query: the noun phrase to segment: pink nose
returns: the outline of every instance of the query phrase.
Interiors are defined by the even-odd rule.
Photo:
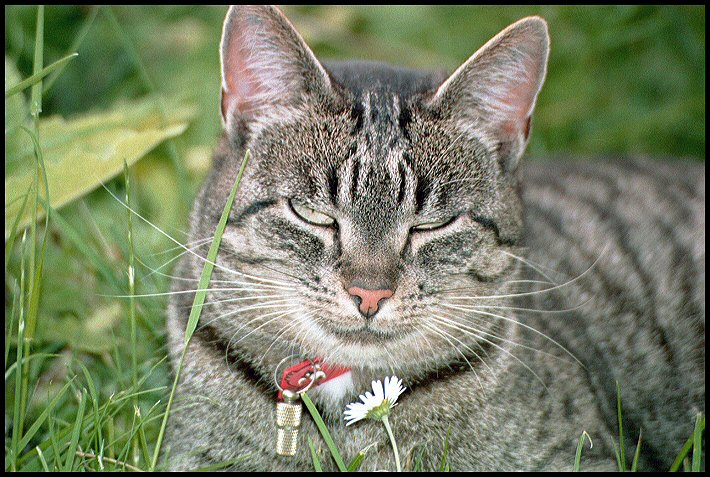
[[[393,290],[371,290],[358,287],[351,287],[346,290],[350,295],[354,297],[357,304],[359,297],[359,309],[361,313],[367,317],[374,315],[378,310],[379,302],[384,299],[393,296]]]

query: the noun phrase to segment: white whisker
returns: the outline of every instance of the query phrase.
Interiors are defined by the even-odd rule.
[[[446,297],[448,299],[461,299],[465,300],[488,299],[511,298],[526,296],[537,295],[561,289],[574,283],[580,280],[594,268],[601,259],[609,245],[607,244],[595,261],[581,274],[574,278],[564,283],[546,289],[528,292],[524,292],[518,293],[497,295],[479,296]],[[448,290],[440,290],[439,293],[444,294],[454,291],[460,291],[460,289],[450,289]]]
[[[470,305],[456,304],[462,307],[469,307],[472,309],[501,309],[512,310],[536,313],[562,313],[571,312],[579,309],[583,307],[591,301],[592,301],[594,297],[590,297],[580,304],[570,308],[558,310],[543,310],[531,308],[518,307],[497,305]]]
[[[287,301],[290,302],[296,297],[295,293],[290,295],[266,295],[246,296],[221,300],[215,300],[207,302],[204,302],[202,306],[213,305],[218,304],[227,303],[263,299],[273,299],[271,300],[258,303],[261,304],[285,302]]]
[[[214,239],[214,236],[201,239],[194,240],[194,241],[183,244],[185,247],[193,249],[210,242]],[[173,252],[179,250],[183,250],[178,256],[180,256],[186,252],[182,248],[184,247],[177,246],[171,247],[162,251],[152,253],[147,255],[149,257],[153,257]]]
[[[516,356],[503,347],[487,339],[475,334],[471,334],[476,338],[486,342],[513,358],[535,376],[535,377],[542,385],[546,389],[548,388],[541,379],[532,369]],[[465,331],[466,326],[438,315],[433,315],[433,319],[446,326],[449,326],[460,331]],[[498,338],[509,343],[518,345],[519,344]],[[523,345],[519,345],[524,348],[533,349]]]
[[[188,248],[137,212],[119,198],[104,185],[105,190],[116,200],[125,207],[132,213],[151,226],[151,227],[183,249],[200,260],[209,263],[216,268],[225,272],[264,282],[284,286],[292,285],[290,283],[267,279],[235,271],[225,267],[217,263],[210,261],[205,257],[203,257]]]
[[[516,255],[505,250],[500,249],[500,252],[513,258],[528,266],[545,278],[552,284],[557,285],[558,283],[543,271],[540,268],[540,266],[522,257]]]
[[[542,354],[566,363],[571,363],[563,358],[558,356],[522,343],[507,339],[484,330],[479,330],[475,328],[471,327],[474,331],[479,332],[508,344]],[[454,320],[461,320],[465,321],[467,325],[460,325],[463,326],[470,326],[474,317],[472,317],[465,315],[460,315],[452,313],[453,312],[439,311],[446,316]],[[478,324],[478,322],[473,322],[473,324]]]
[[[266,349],[258,363],[262,363],[271,349],[283,335],[290,331],[297,326],[304,322],[316,313],[314,311],[304,315],[299,315],[280,331],[275,335],[270,346]]]
[[[485,388],[480,380],[474,368],[464,353],[459,350],[457,346],[453,344],[447,336],[449,334],[444,332],[434,325],[424,322],[421,324],[434,333],[443,338],[461,355],[468,365],[476,378],[483,393],[485,393]]]
[[[214,288],[198,289],[184,290],[164,292],[144,294],[124,295],[98,295],[98,296],[114,298],[132,298],[130,297],[139,298],[186,294],[201,292],[222,292],[245,291],[267,292],[270,289],[254,288],[246,288],[242,287],[236,288],[226,288]]]
[[[447,333],[450,337],[454,339],[467,349],[472,352],[475,356],[490,372],[495,381],[498,381],[496,374],[490,367],[485,359],[483,359],[472,349],[462,341],[455,337],[454,335]],[[450,328],[453,328],[465,332],[458,324],[453,321],[437,315],[431,315],[430,318],[439,323]],[[469,332],[468,334],[477,339],[485,341],[493,345],[493,343],[473,333]],[[484,349],[481,348],[482,351],[488,356]]]
[[[294,309],[287,309],[286,311],[282,311],[274,312],[264,315],[263,315],[251,320],[246,324],[250,324],[258,319],[262,319],[273,314],[277,314],[275,317],[268,320],[250,331],[245,335],[238,339],[234,344],[235,346],[239,343],[270,323],[292,313]],[[232,341],[243,327],[244,329],[244,324],[233,334],[228,343],[225,350],[225,356],[228,357],[230,347],[232,346]]]
[[[471,312],[474,313],[498,318],[515,324],[525,328],[552,342],[576,361],[579,365],[584,367],[581,361],[574,356],[569,350],[552,338],[536,329],[519,321],[509,317],[466,307],[466,308],[454,305],[441,304],[443,306],[452,309]]]

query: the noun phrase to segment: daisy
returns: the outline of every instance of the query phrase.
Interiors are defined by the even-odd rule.
[[[391,441],[395,455],[397,470],[401,471],[398,451],[392,430],[389,423],[388,418],[392,408],[396,406],[398,397],[403,393],[406,388],[402,386],[402,380],[394,376],[390,377],[385,377],[384,386],[380,380],[372,382],[373,393],[367,392],[363,395],[360,395],[361,402],[357,402],[348,404],[344,413],[347,426],[364,419],[372,419],[382,421],[386,429]]]
[[[390,409],[394,407],[399,396],[403,393],[406,388],[402,386],[402,380],[394,376],[385,378],[384,388],[380,380],[371,382],[374,394],[368,391],[364,395],[360,395],[361,402],[351,403],[347,405],[345,413],[346,425],[350,425],[356,422],[367,418],[377,420],[381,420],[390,413]]]

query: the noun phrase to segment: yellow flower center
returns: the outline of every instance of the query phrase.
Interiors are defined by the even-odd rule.
[[[382,403],[376,407],[368,411],[366,417],[370,419],[378,420],[382,420],[383,417],[389,415],[391,408],[390,403],[388,399],[384,399]]]

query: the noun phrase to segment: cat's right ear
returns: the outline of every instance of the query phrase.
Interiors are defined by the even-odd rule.
[[[498,152],[500,163],[506,171],[514,170],[529,138],[531,117],[536,100],[545,78],[549,51],[549,36],[546,22],[541,17],[527,17],[509,26],[484,45],[458,69],[440,86],[430,104],[446,113],[457,123],[458,127],[476,134],[487,147]]]
[[[261,5],[230,6],[224,24],[221,46],[222,86],[221,108],[223,123],[229,133],[240,127],[249,128],[260,121],[281,120],[296,115],[307,102],[314,100],[314,96],[328,94],[331,89],[330,80],[327,73],[299,34],[284,15],[275,6]]]

